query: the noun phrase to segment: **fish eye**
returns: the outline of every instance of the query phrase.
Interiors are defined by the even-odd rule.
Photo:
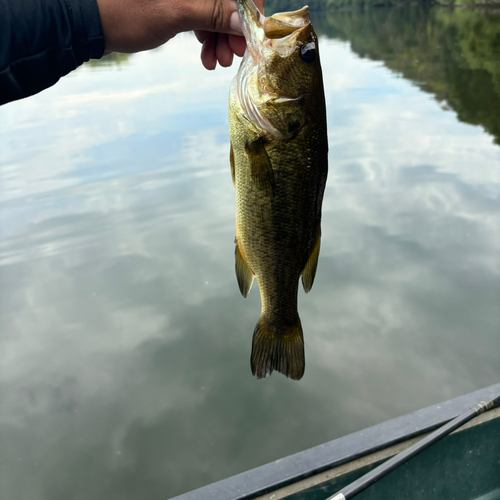
[[[313,62],[315,60],[316,56],[316,46],[314,42],[310,42],[301,46],[300,53],[301,58],[305,63],[309,64]]]

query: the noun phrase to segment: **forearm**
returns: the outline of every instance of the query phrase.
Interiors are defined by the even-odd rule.
[[[56,83],[60,78],[91,58],[100,58],[104,51],[104,40],[96,0],[0,0],[0,104],[32,95]]]
[[[236,4],[230,0],[97,0],[102,24],[107,51],[133,53],[158,47],[181,32],[201,29],[216,32],[241,34],[241,30],[237,32],[231,31],[230,20],[231,14],[236,12]]]

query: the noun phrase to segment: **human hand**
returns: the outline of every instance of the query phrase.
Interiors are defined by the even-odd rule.
[[[235,2],[231,2],[231,12],[229,20],[229,25],[232,31],[236,31],[237,35],[225,32],[222,30],[195,30],[195,35],[202,45],[201,57],[202,63],[206,69],[211,70],[215,69],[218,61],[221,66],[226,67],[231,65],[235,54],[242,57],[246,49],[246,42],[242,34],[241,24]],[[263,13],[265,0],[254,0],[257,6]]]
[[[202,63],[208,69],[215,69],[217,61],[223,66],[231,66],[234,54],[242,56],[247,45],[241,34],[241,28],[235,0],[97,0],[102,24],[107,52],[120,52],[131,53],[155,48],[163,44],[181,32],[194,30],[199,41],[203,44],[201,54]],[[264,0],[256,0],[256,5],[263,10]]]

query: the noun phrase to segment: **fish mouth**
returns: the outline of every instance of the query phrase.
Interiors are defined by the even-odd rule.
[[[246,40],[248,49],[255,63],[258,63],[262,56],[262,52],[264,47],[270,48],[281,56],[285,57],[295,50],[297,38],[302,29],[310,24],[309,8],[306,6],[299,10],[292,12],[278,13],[266,18],[259,10],[252,0],[237,0],[238,9],[242,26],[242,30]]]
[[[235,94],[244,112],[243,116],[259,130],[273,137],[284,138],[289,137],[294,134],[287,130],[282,130],[273,123],[270,116],[262,111],[261,104],[272,101],[276,105],[282,105],[291,102],[300,100],[301,96],[289,95],[274,86],[268,77],[265,58],[269,59],[270,51],[279,56],[285,58],[294,52],[302,43],[298,39],[305,28],[310,25],[309,10],[307,6],[297,11],[276,14],[267,18],[262,14],[252,0],[237,0],[238,9],[243,31],[247,44],[247,50],[245,54],[236,79]]]

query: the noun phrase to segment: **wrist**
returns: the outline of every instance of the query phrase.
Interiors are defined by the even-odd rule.
[[[116,50],[110,46],[114,45],[112,41],[113,39],[113,25],[116,25],[116,21],[114,12],[109,0],[96,0],[97,2],[100,18],[105,44],[105,48],[106,52],[110,52]]]

